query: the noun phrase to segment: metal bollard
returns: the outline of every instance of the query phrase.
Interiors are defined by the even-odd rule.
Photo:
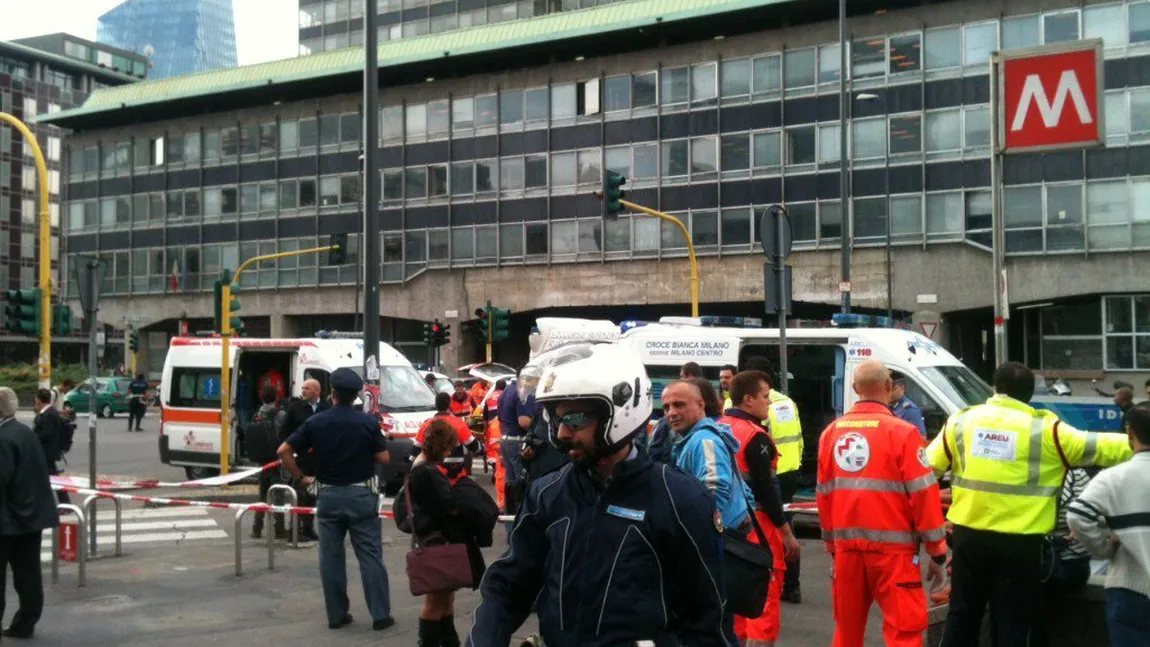
[[[236,514],[234,524],[234,530],[233,535],[235,543],[234,549],[235,555],[235,573],[236,577],[242,577],[242,540],[243,536],[242,521],[243,516],[248,510],[248,508],[241,508]]]
[[[107,499],[113,502],[115,514],[115,550],[114,555],[117,557],[122,556],[122,500],[115,498],[107,498]],[[86,514],[90,515],[91,506],[98,500],[106,498],[94,494],[86,498],[83,503],[82,507]]]
[[[274,484],[268,488],[266,504],[273,505],[272,499],[275,492],[280,491],[286,492],[293,508],[298,507],[298,494],[294,488],[289,485],[283,484]],[[291,539],[293,548],[299,548],[299,522],[296,512],[289,513],[287,518],[291,524]],[[268,510],[265,525],[269,530],[269,534],[273,526],[273,512]]]
[[[78,520],[77,554],[78,566],[78,587],[86,586],[87,535],[87,529],[84,512],[81,507],[73,504],[58,504],[57,509],[63,512],[70,512],[76,515]],[[57,585],[59,578],[59,527],[52,529],[52,554],[51,575],[52,583]]]

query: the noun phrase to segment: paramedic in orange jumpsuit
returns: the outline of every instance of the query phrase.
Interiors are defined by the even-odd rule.
[[[450,406],[451,412],[458,417],[465,418],[471,415],[475,405],[470,394],[467,389],[466,385],[461,381],[457,381],[454,385],[454,392],[451,397]]]
[[[459,443],[451,456],[444,460],[450,464],[462,464],[462,471],[465,475],[470,473],[472,466],[463,459],[480,451],[480,443],[474,436],[466,423],[451,412],[451,403],[449,394],[440,392],[436,394],[436,414],[421,425],[414,440],[411,457],[413,461],[421,452],[426,433],[432,421],[438,418],[443,418],[457,433]]]
[[[501,428],[498,416],[498,404],[502,393],[506,386],[506,380],[500,380],[493,386],[494,392],[486,401],[483,414],[486,422],[486,450],[488,463],[494,466],[494,477],[498,508],[501,512],[506,510],[504,489],[506,477],[505,469],[501,459]]]
[[[469,391],[472,408],[476,407],[482,402],[487,390],[487,383],[481,379],[474,383]]]
[[[926,594],[923,589],[918,542],[925,542],[931,585],[941,585],[946,577],[943,568],[947,551],[939,489],[924,450],[918,428],[895,417],[887,406],[893,385],[888,371],[878,360],[867,360],[856,367],[853,388],[860,399],[852,409],[825,429],[819,441],[817,503],[825,546],[833,558],[833,590],[835,626],[834,647],[862,647],[868,612],[873,602],[878,602],[884,618],[883,633],[886,645],[893,647],[921,647],[928,623]]]
[[[745,371],[734,376],[730,382],[729,393],[734,407],[727,409],[719,423],[728,425],[739,444],[736,462],[742,477],[751,486],[757,505],[755,513],[773,554],[774,566],[768,597],[763,613],[758,619],[735,617],[735,633],[745,647],[772,647],[778,639],[780,627],[780,604],[787,560],[798,556],[799,546],[784,515],[782,501],[775,474],[778,452],[763,422],[768,418],[771,401],[768,375],[759,371]],[[757,543],[757,533],[748,533],[748,540]]]

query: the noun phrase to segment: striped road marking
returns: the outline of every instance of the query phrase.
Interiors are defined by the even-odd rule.
[[[165,508],[137,508],[124,511],[122,517],[122,544],[157,544],[224,539],[230,537],[210,515],[207,509],[199,508],[169,507]],[[97,542],[105,550],[115,543],[115,527],[114,514],[111,509],[100,509],[97,514]],[[45,533],[41,546],[41,562],[51,561],[51,536]]]

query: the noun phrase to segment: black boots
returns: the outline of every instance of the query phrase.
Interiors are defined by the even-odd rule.
[[[417,647],[440,647],[442,643],[441,620],[431,620],[420,618],[419,623]]]
[[[440,647],[461,647],[461,642],[454,625],[454,615],[441,617],[440,624],[441,638]]]

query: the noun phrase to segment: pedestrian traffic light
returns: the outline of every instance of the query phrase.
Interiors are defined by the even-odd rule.
[[[40,334],[41,293],[40,289],[27,289],[25,290],[8,290],[5,295],[7,302],[5,309],[6,315],[6,327],[8,331],[19,334],[36,335]]]
[[[484,308],[476,308],[475,315],[477,319],[476,329],[479,333],[482,340],[489,343],[491,330],[489,312],[490,304]]]
[[[132,329],[129,334],[129,348],[132,353],[139,353],[139,331]]]
[[[70,335],[73,329],[72,324],[73,318],[73,314],[70,306],[63,304],[57,304],[53,306],[52,315],[52,333],[55,335]]]
[[[344,265],[348,263],[348,234],[344,233],[336,233],[330,235],[329,244],[332,248],[329,252],[328,261],[328,265]]]
[[[621,200],[626,196],[626,192],[622,187],[627,181],[625,177],[614,171],[607,171],[603,176],[602,192],[603,210],[603,218],[616,219],[619,213],[624,210]]]
[[[509,330],[511,310],[490,306],[488,308],[489,324],[491,328],[491,341],[501,341],[506,340],[509,336]]]
[[[431,325],[432,335],[432,345],[437,347],[447,345],[450,341],[450,325],[448,324],[441,323],[436,319]]]

